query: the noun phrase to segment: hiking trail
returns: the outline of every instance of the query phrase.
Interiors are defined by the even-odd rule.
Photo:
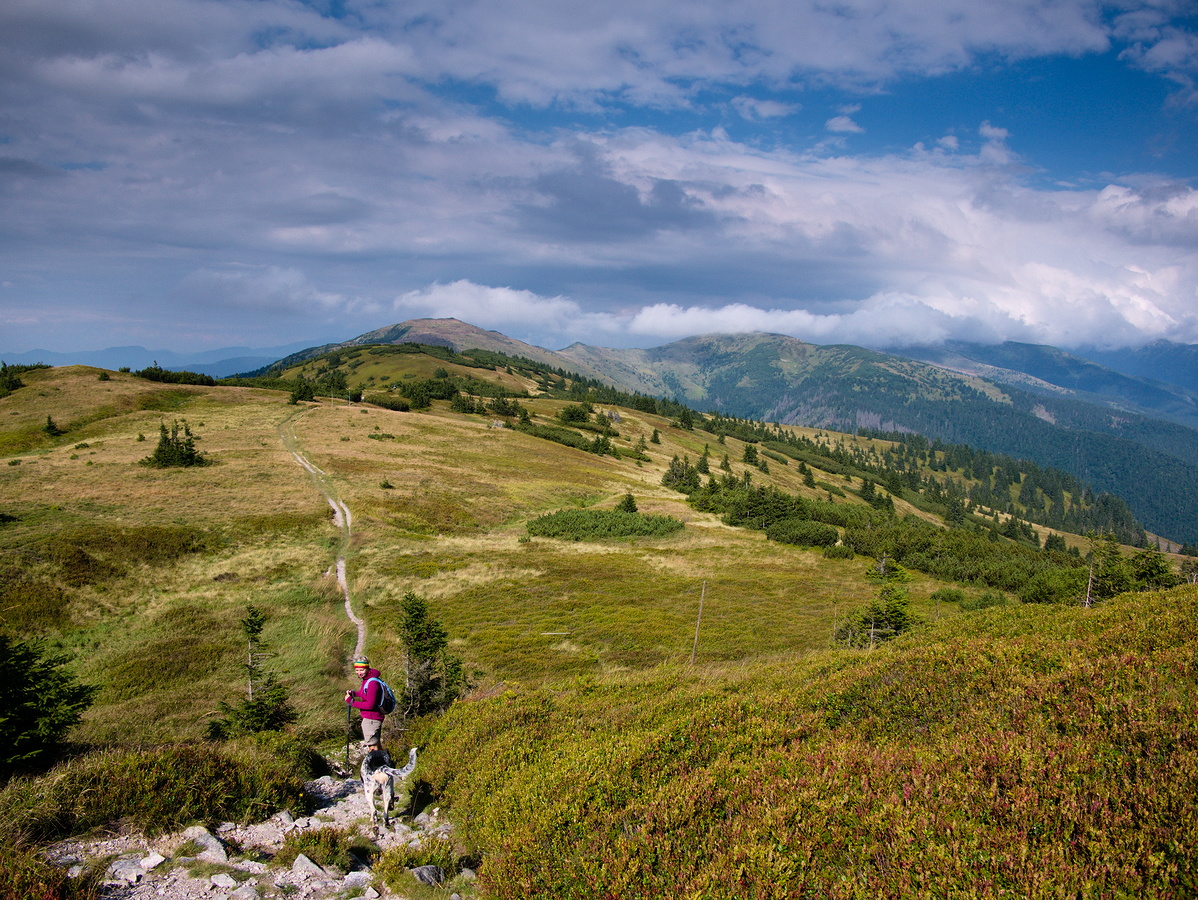
[[[295,432],[295,423],[307,410],[289,415],[279,426],[279,434],[284,446],[302,468],[307,471],[317,489],[325,498],[334,511],[334,525],[340,529],[341,539],[336,560],[330,572],[335,569],[337,581],[343,595],[346,614],[357,630],[357,638],[353,658],[364,656],[366,636],[366,623],[354,612],[346,572],[346,558],[352,535],[352,516],[348,507],[339,497],[331,477],[308,459],[302,450]]]

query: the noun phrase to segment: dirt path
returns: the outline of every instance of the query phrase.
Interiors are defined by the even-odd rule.
[[[334,524],[340,529],[341,539],[335,564],[330,570],[335,569],[337,580],[343,595],[346,614],[357,630],[357,640],[354,652],[354,658],[364,655],[366,636],[366,623],[354,612],[346,572],[346,558],[352,534],[352,516],[350,510],[339,497],[331,477],[313,463],[304,455],[295,432],[295,424],[308,410],[291,414],[279,427],[279,433],[284,446],[302,468],[306,470],[318,490],[327,500],[334,512]]]

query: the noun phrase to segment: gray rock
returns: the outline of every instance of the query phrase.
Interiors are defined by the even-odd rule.
[[[381,896],[378,891],[371,887],[367,887],[361,896],[367,900],[377,900]]]
[[[419,881],[427,885],[434,886],[442,883],[445,879],[445,873],[440,867],[433,865],[426,865],[409,870],[412,875]]]
[[[194,826],[183,831],[183,839],[193,841],[203,849],[198,858],[206,861],[224,864],[228,862],[228,856],[224,846],[218,838],[202,826]]]
[[[141,867],[148,872],[156,868],[165,861],[165,857],[155,852],[145,857],[140,860]]]
[[[324,869],[305,855],[303,854],[298,854],[292,866],[292,871],[298,874],[311,875],[323,877],[327,874]]]
[[[295,820],[291,813],[287,810],[283,810],[278,813],[275,818],[283,825],[286,826],[294,824]]]
[[[209,880],[214,887],[226,889],[233,889],[238,886],[238,882],[230,875],[226,873],[219,873],[211,876]]]
[[[80,864],[75,864],[70,866],[67,872],[69,878],[79,878],[86,870],[84,866]]]
[[[137,884],[146,873],[137,859],[121,858],[110,864],[105,873],[105,880],[110,883]]]
[[[473,870],[469,868],[462,868],[458,876],[467,881],[475,881],[477,878],[477,873]]]
[[[345,888],[357,888],[364,887],[370,884],[372,880],[372,876],[368,873],[364,872],[351,872],[342,879],[342,883]]]
[[[253,883],[247,883],[238,888],[230,894],[229,900],[260,900],[260,895],[256,887]]]
[[[255,843],[271,846],[281,844],[283,840],[283,832],[279,827],[269,824],[262,824],[252,829],[251,834]]]

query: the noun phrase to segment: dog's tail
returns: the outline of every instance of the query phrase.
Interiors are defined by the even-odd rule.
[[[414,747],[410,750],[408,763],[401,768],[383,767],[380,771],[386,772],[394,778],[401,779],[406,777],[414,771],[416,765],[417,753],[417,748]]]

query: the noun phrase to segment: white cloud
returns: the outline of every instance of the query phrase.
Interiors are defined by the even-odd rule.
[[[857,124],[851,117],[845,115],[841,115],[829,119],[825,124],[826,129],[835,133],[861,133],[865,130]]]
[[[750,121],[760,121],[790,116],[802,109],[800,104],[782,102],[771,100],[766,100],[745,96],[737,96],[732,101],[732,105],[743,118]]]
[[[1008,129],[983,121],[976,153],[942,123],[932,150],[855,159],[844,152],[861,104],[836,106],[815,148],[731,140],[728,133],[780,131],[802,106],[768,98],[849,85],[855,98],[891,79],[960,70],[978,59],[1102,51],[1114,36],[1130,43],[1129,61],[1182,82],[1196,71],[1194,36],[1152,4],[1129,1],[1112,25],[1090,0],[804,2],[564,4],[533,0],[345,4],[353,13],[342,20],[289,0],[12,0],[0,5],[0,115],[5,123],[1,172],[5,323],[33,296],[56,299],[39,321],[46,336],[61,333],[65,296],[87,306],[101,292],[110,311],[133,296],[144,320],[239,312],[304,319],[347,332],[376,328],[382,315],[453,315],[486,327],[541,336],[547,343],[603,339],[623,343],[752,326],[815,339],[881,342],[885,337],[977,335],[1074,342],[1163,336],[1198,342],[1198,194],[1186,184],[1159,179],[1115,179],[1102,190],[1046,191],[1019,182]],[[655,130],[661,109],[705,105],[728,117],[723,128],[677,136]],[[562,121],[596,122],[540,131],[490,111],[499,100],[546,107]],[[444,84],[462,82],[477,90],[478,106],[456,103]],[[613,105],[619,117],[588,119]]]

